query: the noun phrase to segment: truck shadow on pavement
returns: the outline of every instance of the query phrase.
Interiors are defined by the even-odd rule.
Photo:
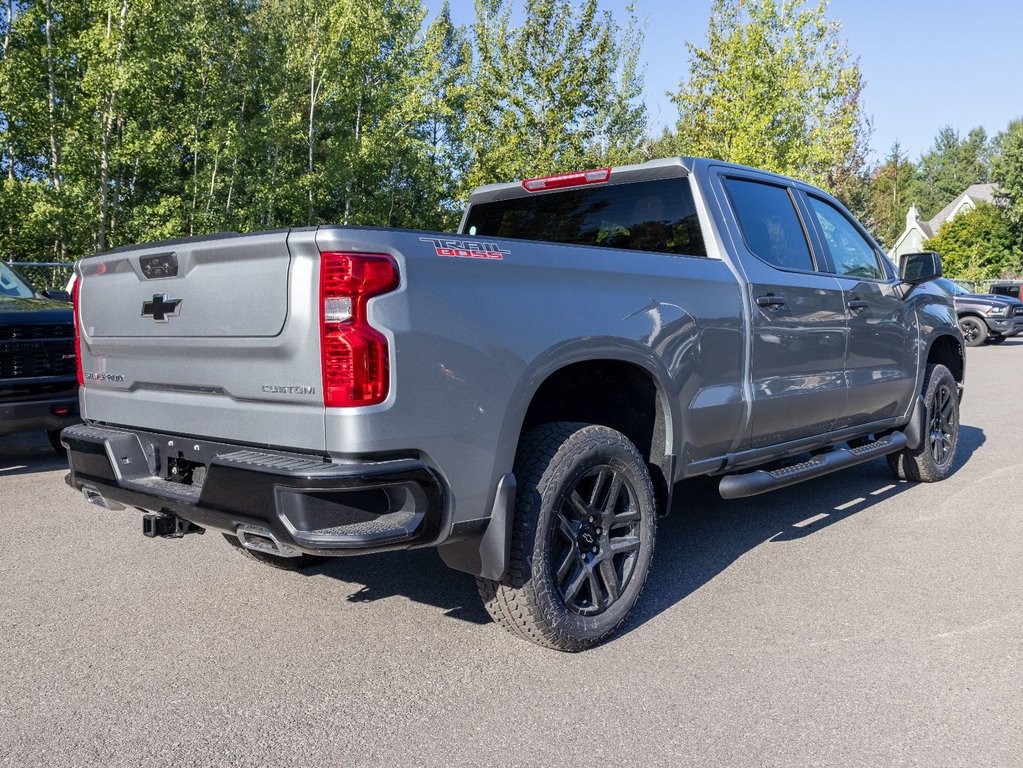
[[[754,498],[724,501],[717,492],[717,478],[704,478],[683,482],[676,487],[672,513],[659,524],[654,564],[644,594],[624,631],[629,632],[689,596],[753,548],[770,541],[789,541],[804,538],[871,508],[875,504],[912,488],[914,484],[894,481],[881,458],[829,476]],[[325,576],[361,586],[347,599],[352,602],[370,602],[399,596],[443,610],[446,616],[483,625],[490,621],[470,576],[447,568],[432,548],[335,559],[301,573],[310,576]],[[68,463],[53,452],[44,433],[0,437],[0,494],[4,477],[65,469]],[[963,424],[954,472],[961,468],[985,441],[983,430]]]
[[[913,488],[915,484],[896,481],[890,474],[883,458],[831,475],[757,497],[726,502],[718,493],[716,477],[687,481],[676,486],[672,513],[659,524],[654,564],[643,595],[624,631],[631,631],[687,597],[722,572],[744,554],[765,542],[799,540],[865,511],[884,500]],[[355,602],[370,602],[397,596],[441,608],[446,616],[476,623],[489,623],[471,577],[447,568],[432,548],[332,560],[304,572],[311,576],[320,575],[363,585],[349,600]],[[986,440],[981,428],[961,426],[960,447],[953,472],[958,471]]]

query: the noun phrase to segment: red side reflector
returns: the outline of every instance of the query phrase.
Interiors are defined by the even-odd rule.
[[[521,182],[524,189],[533,192],[608,182],[612,169],[608,167],[545,177],[528,179]]]
[[[387,397],[389,386],[389,359],[387,339],[369,324],[366,311],[368,299],[393,290],[399,285],[398,266],[389,255],[376,254],[323,252],[321,256],[320,285],[321,357],[324,405],[328,407],[364,406],[383,402]]]
[[[77,278],[72,287],[73,321],[74,319],[74,349],[76,364],[77,379],[79,387],[84,386],[84,380],[81,350],[80,329],[79,331],[80,322],[79,289],[80,282]]]

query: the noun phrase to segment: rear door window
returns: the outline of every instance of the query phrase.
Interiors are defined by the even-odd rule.
[[[706,250],[689,181],[684,178],[665,179],[571,189],[475,204],[470,207],[463,233],[476,237],[502,237],[706,257]]]
[[[815,268],[806,235],[789,192],[785,187],[768,183],[732,177],[727,177],[724,182],[747,247],[755,256],[773,266],[783,269],[811,271]]]

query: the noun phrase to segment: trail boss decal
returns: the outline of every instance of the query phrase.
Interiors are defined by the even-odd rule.
[[[479,259],[494,260],[502,260],[505,255],[510,255],[510,251],[501,249],[496,243],[479,241],[466,241],[442,239],[437,239],[421,237],[420,241],[432,243],[438,256]]]

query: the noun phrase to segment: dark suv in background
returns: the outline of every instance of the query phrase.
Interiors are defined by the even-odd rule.
[[[26,431],[45,430],[55,450],[64,453],[59,441],[60,430],[79,421],[78,388],[72,307],[65,292],[52,290],[39,293],[10,266],[0,261],[0,436]]]
[[[988,294],[972,294],[947,278],[940,278],[934,281],[953,296],[960,329],[967,346],[975,347],[985,343],[996,344],[1003,342],[1007,338],[1023,333],[1023,303],[1018,299]]]

